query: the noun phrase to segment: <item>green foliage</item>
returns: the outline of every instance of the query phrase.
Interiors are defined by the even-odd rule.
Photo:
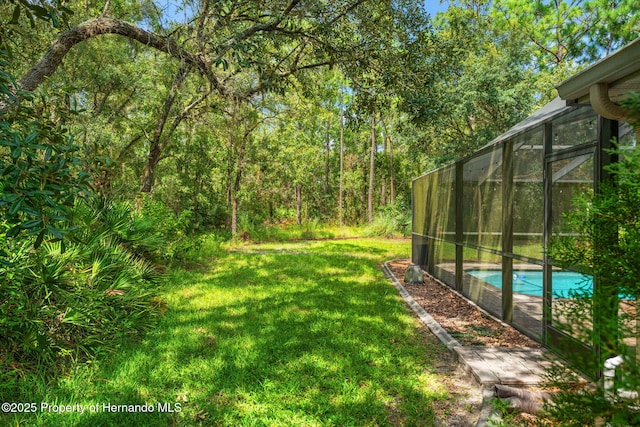
[[[640,125],[640,93],[629,93],[621,104],[625,108],[629,115],[629,121],[635,126]]]
[[[591,62],[633,40],[637,37],[638,16],[632,12],[637,6],[635,0],[619,0],[539,1],[533,2],[525,0],[498,0],[493,3],[492,16],[501,30],[525,35],[535,47],[534,54],[536,58],[534,64],[541,69],[552,68],[565,62],[573,66],[583,63]]]
[[[14,6],[12,14],[11,25],[18,25],[21,15],[26,16],[31,25],[35,26],[36,19],[50,22],[53,27],[58,28],[61,24],[61,20],[64,24],[70,15],[74,15],[72,10],[65,6],[66,0],[54,0],[50,2],[41,2],[38,4],[22,0],[8,0],[9,3]]]
[[[411,218],[411,211],[402,203],[396,202],[379,209],[374,218],[374,221],[365,228],[365,235],[371,237],[390,237],[405,236],[410,232]]]
[[[525,424],[517,411],[514,411],[510,404],[508,399],[493,398],[490,402],[494,413],[487,419],[487,427],[507,427],[514,426],[523,427],[530,424]]]
[[[346,227],[331,227],[316,221],[308,221],[303,224],[287,223],[274,225],[263,223],[258,223],[250,225],[243,220],[239,229],[240,231],[236,241],[253,242],[281,242],[303,240],[315,240],[339,238],[352,237],[358,233],[353,230]]]
[[[435,18],[437,51],[423,58],[423,69],[434,63],[424,89],[411,91],[404,96],[410,110],[424,133],[422,140],[417,142],[440,164],[445,164],[473,152],[527,116],[532,109],[536,87],[533,73],[527,67],[530,57],[529,49],[523,48],[524,41],[518,33],[506,37],[497,30],[494,22],[489,15],[490,5],[487,1],[473,2],[453,2],[446,12],[441,13]]]
[[[68,222],[67,210],[74,204],[76,198],[84,196],[89,190],[89,177],[81,168],[84,162],[77,154],[79,149],[67,131],[29,106],[30,94],[14,90],[16,83],[10,73],[0,69],[0,215],[9,227],[6,233],[8,237],[15,237],[23,230],[30,236],[37,236],[34,244],[37,248],[48,235],[59,240],[70,231],[66,226]],[[0,64],[3,68],[5,63],[0,56]]]
[[[629,347],[626,341],[631,340],[638,342],[637,303],[640,299],[640,263],[640,215],[638,209],[640,205],[640,151],[637,147],[613,150],[620,160],[607,168],[613,180],[604,183],[596,194],[591,197],[584,195],[575,200],[577,209],[568,218],[574,236],[558,237],[553,241],[549,252],[556,265],[584,272],[595,277],[596,284],[594,294],[576,292],[571,299],[561,304],[555,303],[554,310],[560,311],[553,316],[567,319],[555,325],[583,341],[591,341],[602,349],[603,358],[620,355],[624,358],[624,363],[618,367],[615,384],[615,390],[640,390],[640,372],[637,356],[637,348]],[[605,419],[612,426],[640,425],[636,399],[619,398],[607,395],[601,383],[595,392],[588,390],[575,391],[556,379],[551,383],[561,388],[562,392],[555,401],[555,406],[549,408],[550,415],[565,425],[585,425],[598,418]],[[583,358],[568,353],[573,363],[588,372],[596,372],[601,369],[602,359],[597,357]],[[625,105],[637,118],[639,96],[634,94]]]
[[[36,22],[41,21],[46,22],[54,28],[59,28],[67,24],[69,17],[73,15],[73,11],[65,6],[66,0],[41,1],[37,3],[24,0],[8,0],[0,4],[0,15],[5,8],[6,18],[2,22],[2,26],[0,26],[0,54],[6,55],[10,58],[14,57],[15,43],[23,34],[23,30],[21,26],[28,22],[31,29],[36,28]],[[24,53],[20,51],[20,56]]]
[[[88,204],[79,201],[73,210],[73,217],[76,224],[72,239],[55,242],[46,242],[37,250],[32,249],[33,239],[10,239],[3,236],[0,242],[9,255],[0,267],[0,322],[3,333],[0,339],[0,373],[4,396],[15,392],[15,383],[35,376],[56,374],[77,362],[96,355],[114,351],[124,338],[136,337],[153,326],[161,302],[154,294],[154,288],[162,277],[141,255],[162,246],[161,240],[140,238],[148,231],[133,219],[133,212],[126,206],[103,202]]]
[[[139,197],[138,202],[140,206],[136,219],[145,229],[140,236],[147,239],[154,235],[162,241],[162,246],[155,248],[153,252],[158,259],[167,262],[184,259],[190,252],[198,249],[202,241],[191,232],[193,213],[189,210],[184,210],[177,214],[164,203],[151,195],[142,193]]]

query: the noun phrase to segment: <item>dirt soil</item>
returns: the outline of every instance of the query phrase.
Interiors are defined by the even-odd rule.
[[[404,272],[411,263],[409,259],[386,262],[394,275],[410,294],[447,332],[464,346],[538,347],[541,345],[512,327],[494,318],[448,287],[425,275],[425,284],[411,285],[404,282]],[[482,404],[482,389],[459,370],[451,354],[436,362],[436,370],[443,375],[452,398],[435,406],[436,418],[436,426],[447,427],[475,427]],[[522,414],[512,419],[521,426],[534,426],[535,417]]]

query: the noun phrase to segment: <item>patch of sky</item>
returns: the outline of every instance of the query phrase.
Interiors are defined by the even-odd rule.
[[[155,3],[161,14],[161,24],[164,26],[168,26],[172,23],[183,23],[187,22],[196,15],[197,2],[191,2],[187,1],[179,2],[168,0],[156,0]],[[434,17],[437,13],[446,11],[449,6],[449,1],[445,0],[425,0],[423,3],[425,9],[431,17]]]

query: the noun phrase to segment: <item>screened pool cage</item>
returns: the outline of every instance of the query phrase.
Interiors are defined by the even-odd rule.
[[[622,147],[635,145],[635,134],[629,125],[597,115],[590,105],[568,104],[559,97],[472,155],[415,179],[413,185],[412,262],[494,315],[535,339],[549,345],[571,342],[592,353],[591,343],[577,337],[572,337],[562,331],[559,304],[566,300],[570,288],[594,286],[591,278],[578,273],[563,271],[552,265],[544,251],[553,235],[571,233],[564,215],[573,209],[573,197],[579,193],[597,191],[598,184],[605,176],[604,166],[613,161],[607,151],[611,146],[611,139],[616,137]]]

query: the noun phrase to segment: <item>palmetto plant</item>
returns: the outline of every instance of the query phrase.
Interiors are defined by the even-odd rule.
[[[30,240],[17,241],[1,237],[1,242],[11,255],[0,267],[0,325],[5,332],[0,337],[0,378],[8,389],[20,377],[30,374],[51,374],[72,363],[100,353],[112,351],[122,338],[138,336],[154,325],[160,303],[155,296],[155,287],[162,277],[147,258],[164,245],[162,237],[150,230],[150,223],[137,215],[131,205],[96,199],[76,204],[71,215],[74,222],[73,237],[64,241],[46,242],[36,250]]]

